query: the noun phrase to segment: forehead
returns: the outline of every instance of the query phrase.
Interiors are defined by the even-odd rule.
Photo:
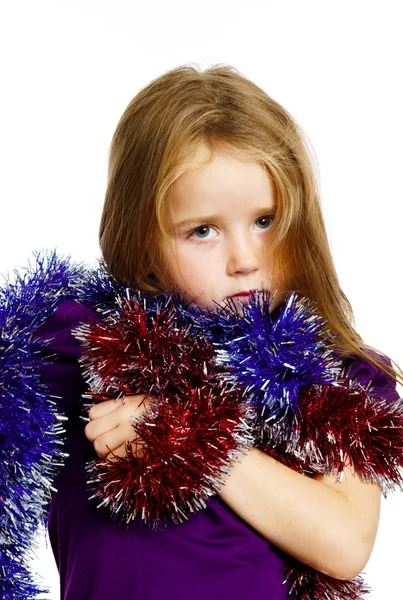
[[[267,170],[263,164],[251,159],[235,156],[223,151],[214,153],[210,162],[204,163],[196,159],[174,183],[172,191],[172,207],[175,213],[207,211],[206,212],[218,211],[221,207],[224,210],[239,207],[250,207],[264,205],[268,208],[274,207],[273,186]]]

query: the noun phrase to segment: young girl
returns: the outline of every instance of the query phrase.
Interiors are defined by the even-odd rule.
[[[107,190],[100,228],[100,247],[109,272],[123,285],[156,294],[176,289],[204,309],[235,296],[243,303],[252,289],[272,291],[272,318],[276,319],[289,289],[315,301],[332,334],[339,334],[335,341],[351,376],[364,385],[371,381],[376,395],[397,399],[396,372],[389,361],[364,342],[352,326],[352,309],[339,284],[328,243],[315,179],[304,135],[284,108],[231,67],[219,66],[200,72],[191,66],[178,67],[151,82],[134,97],[120,119],[111,144]],[[219,493],[181,525],[170,523],[164,531],[154,531],[138,518],[126,529],[87,498],[85,463],[99,456],[125,455],[126,442],[133,440],[132,415],[139,416],[145,408],[144,395],[102,402],[90,409],[87,425],[80,418],[80,397],[86,388],[78,361],[82,350],[70,331],[84,320],[100,318],[89,306],[66,300],[40,330],[42,337],[53,338],[48,350],[57,354],[59,360],[43,369],[43,378],[52,393],[61,397],[60,409],[68,415],[68,460],[56,479],[49,517],[49,534],[60,575],[61,600],[269,600],[293,598],[282,571],[287,554],[335,579],[352,579],[365,567],[374,546],[380,511],[381,489],[377,484],[363,483],[349,465],[341,482],[329,475],[303,476],[254,447],[233,466]]]

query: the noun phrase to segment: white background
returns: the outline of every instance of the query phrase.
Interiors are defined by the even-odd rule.
[[[146,3],[113,0],[17,1],[1,4],[0,25],[1,80],[0,113],[1,215],[0,274],[26,265],[33,250],[56,247],[76,259],[94,264],[99,252],[97,237],[105,187],[108,147],[119,118],[132,97],[152,79],[179,64],[196,63],[203,69],[215,63],[231,64],[284,106],[303,128],[315,150],[319,167],[321,195],[332,249],[342,288],[354,307],[357,330],[364,339],[403,365],[401,295],[402,179],[403,95],[401,83],[403,43],[399,1],[254,1],[154,2]],[[383,600],[401,595],[401,541],[403,537],[403,495],[399,491],[383,500],[380,524],[374,551],[364,571],[366,581],[373,587],[372,600]],[[53,587],[49,598],[58,599],[58,577],[53,557],[42,534],[35,567]]]

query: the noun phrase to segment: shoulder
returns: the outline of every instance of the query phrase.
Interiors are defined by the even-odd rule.
[[[57,399],[58,409],[69,416],[78,409],[80,403],[81,395],[85,392],[87,385],[83,377],[79,359],[81,358],[83,350],[81,344],[73,335],[73,330],[82,323],[87,323],[91,320],[96,322],[102,320],[91,305],[84,304],[73,299],[69,299],[61,302],[55,310],[36,331],[36,338],[43,342],[41,352],[37,355],[36,363],[39,370],[40,378],[52,396]]]
[[[343,360],[346,370],[346,374],[352,379],[358,380],[360,384],[366,387],[369,385],[372,390],[372,394],[378,397],[382,397],[391,402],[400,398],[396,388],[396,382],[393,378],[370,362],[363,358],[354,356]],[[379,354],[369,349],[365,349],[366,354],[380,359],[386,365],[392,366],[391,360],[383,354]]]
[[[43,340],[47,340],[50,351],[60,355],[68,355],[77,358],[81,355],[81,347],[79,343],[72,334],[72,331],[82,323],[91,321],[100,322],[101,319],[92,306],[85,304],[73,299],[62,301],[54,312],[41,326],[35,334]]]

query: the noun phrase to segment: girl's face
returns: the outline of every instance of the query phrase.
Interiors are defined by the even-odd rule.
[[[173,224],[170,235],[170,246],[166,250],[165,258],[170,285],[178,286],[181,296],[193,301],[202,308],[213,308],[216,303],[223,305],[226,299],[235,294],[257,290],[270,289],[269,277],[262,269],[263,244],[272,224],[275,206],[272,183],[264,167],[254,160],[240,160],[225,153],[218,153],[212,163],[189,169],[174,183],[172,206]],[[272,289],[271,310],[282,300]]]

